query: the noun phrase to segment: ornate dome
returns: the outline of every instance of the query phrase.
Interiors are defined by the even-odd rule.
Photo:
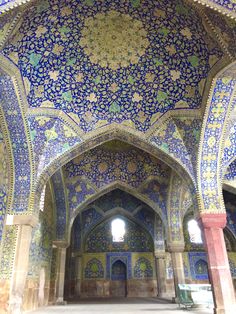
[[[215,43],[208,36],[202,24],[201,19],[193,8],[180,1],[161,0],[157,1],[147,0],[142,1],[134,0],[121,1],[116,0],[98,1],[89,0],[83,1],[78,0],[64,1],[53,0],[49,2],[45,1],[36,2],[35,7],[31,6],[25,14],[22,24],[9,45],[5,47],[4,54],[14,61],[19,67],[26,86],[28,101],[31,108],[54,108],[63,111],[76,121],[85,133],[98,127],[115,122],[126,124],[140,131],[147,131],[156,120],[168,111],[180,108],[189,109],[195,109],[201,107],[202,91],[205,80],[212,65],[221,57],[222,53]]]

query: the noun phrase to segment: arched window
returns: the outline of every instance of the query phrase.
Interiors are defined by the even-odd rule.
[[[196,220],[192,219],[188,221],[188,230],[190,238],[190,242],[200,244],[202,243],[202,240],[201,231]]]
[[[111,224],[112,234],[113,238],[113,242],[122,242],[124,241],[125,229],[125,223],[122,219],[118,218],[117,218],[113,220]]]

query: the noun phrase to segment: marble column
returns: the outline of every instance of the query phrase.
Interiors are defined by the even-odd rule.
[[[165,252],[155,252],[156,270],[157,277],[157,281],[158,297],[165,297],[167,296],[166,281],[166,264],[165,260],[166,256],[165,257]]]
[[[29,254],[32,235],[32,228],[36,225],[37,221],[37,217],[30,215],[21,215],[17,216],[13,215],[8,215],[6,221],[6,225],[18,225],[18,230],[17,239],[15,247],[15,256],[12,275],[9,303],[9,309],[8,313],[13,314],[18,314],[22,313],[22,307],[23,297],[26,281],[28,270],[29,258]]]
[[[57,246],[58,254],[58,259],[57,257],[58,263],[56,279],[56,304],[58,304],[62,305],[66,304],[66,301],[64,301],[64,291],[65,279],[65,275],[66,255],[67,245],[68,244],[57,241],[56,240],[53,244]]]
[[[181,243],[175,242],[177,243],[169,243],[168,245],[168,249],[171,254],[172,265],[173,269],[174,282],[175,290],[175,295],[177,299],[178,293],[177,295],[178,284],[184,284],[185,282],[184,268],[183,259],[182,253],[183,253],[185,245],[183,244],[185,243]]]
[[[228,259],[225,242],[224,240],[223,229],[226,225],[226,213],[218,214],[212,214],[202,213],[199,218],[199,222],[202,227],[203,233],[203,237],[207,252],[208,256],[208,264],[210,279],[212,285],[214,301],[214,313],[221,314],[236,314],[236,307],[235,294],[230,271]]]

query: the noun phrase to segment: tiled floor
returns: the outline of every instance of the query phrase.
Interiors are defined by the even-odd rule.
[[[43,308],[27,313],[48,314],[46,313],[59,314],[66,313],[71,314],[75,313],[90,314],[120,314],[118,313],[127,314],[134,314],[143,313],[141,314],[160,313],[165,314],[172,313],[181,314],[185,313],[212,314],[214,310],[205,308],[200,310],[189,309],[188,311],[179,308],[177,304],[173,304],[164,300],[153,298],[130,298],[124,299],[116,298],[114,299],[81,299],[72,303],[68,303],[67,305],[53,306]]]

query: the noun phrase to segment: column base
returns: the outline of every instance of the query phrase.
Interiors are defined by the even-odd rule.
[[[9,306],[8,311],[9,314],[21,314],[22,312],[22,308],[21,310],[22,304],[22,297],[16,294],[17,295],[11,295],[10,298]]]
[[[170,294],[163,292],[164,293],[160,293],[156,296],[159,298],[168,299],[172,299],[172,296]]]
[[[214,308],[214,309],[213,313],[216,314],[235,314],[236,312],[236,305],[233,304],[230,308]]]
[[[55,303],[57,305],[66,305],[67,304],[67,300],[66,302],[63,298],[58,298]]]

